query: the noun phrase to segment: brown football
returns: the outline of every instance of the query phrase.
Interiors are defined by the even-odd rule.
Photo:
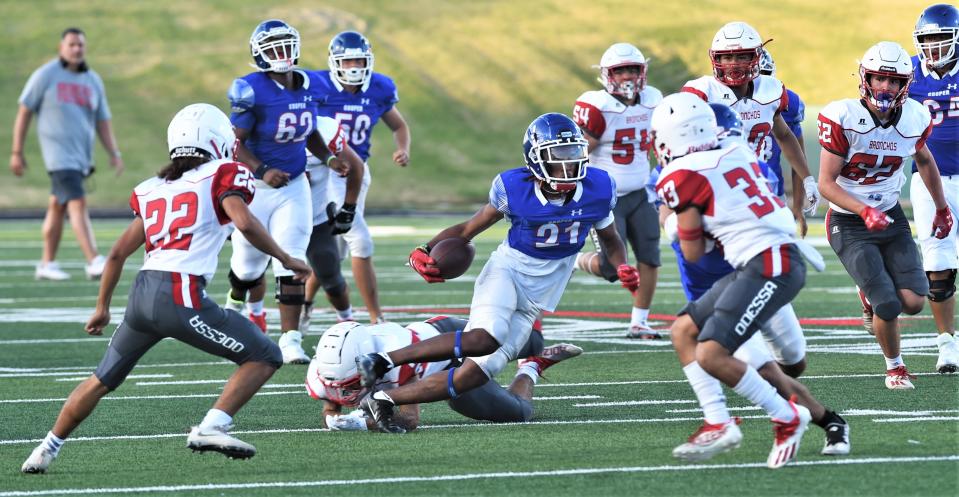
[[[458,277],[465,273],[469,268],[475,255],[475,247],[469,240],[459,237],[455,237],[442,240],[432,247],[429,254],[436,262],[436,266],[440,269],[441,275],[444,279],[453,279]]]

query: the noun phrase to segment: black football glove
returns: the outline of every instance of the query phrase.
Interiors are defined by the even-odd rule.
[[[332,235],[338,235],[350,231],[355,216],[356,204],[344,204],[334,216],[333,212],[335,209],[335,204],[331,202],[327,207],[327,212],[330,224],[333,226]]]

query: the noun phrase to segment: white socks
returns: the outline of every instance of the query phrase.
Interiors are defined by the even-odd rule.
[[[264,303],[262,300],[257,302],[247,302],[246,306],[248,311],[252,314],[259,315],[264,313]]]
[[[749,400],[754,404],[764,409],[772,419],[780,421],[790,421],[795,418],[795,413],[786,400],[778,394],[771,384],[761,377],[753,367],[747,365],[745,373],[738,384],[733,388],[736,392]]]
[[[903,360],[901,354],[893,358],[884,357],[886,364],[886,369],[889,370],[905,365]]]
[[[221,410],[217,409],[210,409],[199,425],[200,431],[216,427],[228,427],[232,422],[232,416]]]
[[[528,361],[518,367],[516,376],[522,375],[526,375],[530,377],[534,385],[535,385],[540,377],[540,374],[537,363],[533,361]]]
[[[350,321],[354,320],[353,315],[353,311],[352,306],[348,306],[345,310],[336,310],[336,314],[339,321]]]
[[[632,309],[631,322],[631,326],[634,325],[648,326],[647,321],[649,313],[649,309],[644,309],[633,307]]]
[[[49,452],[55,456],[57,455],[65,440],[60,438],[55,435],[50,430],[40,445],[45,448]]]
[[[683,368],[685,374],[697,397],[700,406],[703,410],[705,421],[710,424],[725,424],[731,419],[726,405],[726,399],[720,381],[714,378],[704,371],[698,363],[694,361]]]
[[[944,332],[939,334],[936,339],[936,343],[940,351],[945,347],[949,346],[949,344],[955,343],[954,335],[949,333]]]

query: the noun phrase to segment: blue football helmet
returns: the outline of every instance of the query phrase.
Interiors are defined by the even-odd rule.
[[[336,35],[329,44],[329,55],[328,62],[329,68],[335,79],[342,85],[352,85],[363,86],[367,85],[373,73],[374,56],[368,39],[358,32],[354,31],[345,31]],[[362,67],[356,67],[344,68],[342,63],[346,60],[353,60],[356,59],[364,59],[366,64]]]
[[[740,138],[744,137],[744,126],[737,113],[727,105],[719,103],[710,103],[709,105],[716,118],[717,126],[717,136],[720,141],[733,137]]]
[[[250,40],[250,49],[254,62],[253,66],[262,72],[268,72],[287,73],[294,69],[300,55],[300,37],[298,31],[282,20],[270,19],[259,24],[252,33]]]
[[[524,152],[527,168],[536,179],[543,182],[550,190],[557,192],[568,192],[576,189],[577,183],[585,177],[588,165],[588,144],[578,126],[567,116],[557,113],[547,113],[536,118],[527,128],[523,142]]]
[[[761,54],[759,65],[759,74],[764,75],[775,76],[776,68],[775,62],[769,51],[764,48]]]
[[[957,44],[959,44],[959,8],[948,4],[936,4],[925,9],[917,20],[913,34],[913,40],[918,53],[919,60],[928,67],[936,69],[943,67],[957,60]],[[949,37],[942,40],[924,41],[928,35],[945,35]]]

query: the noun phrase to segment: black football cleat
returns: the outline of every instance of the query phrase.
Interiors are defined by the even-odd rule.
[[[361,385],[367,388],[372,388],[392,367],[388,359],[384,357],[382,353],[371,353],[358,356],[355,360],[360,379]]]
[[[380,399],[376,399],[371,395],[362,402],[362,408],[369,411],[380,432],[395,434],[402,434],[406,432],[404,428],[396,424],[393,419],[395,406],[392,401]]]

